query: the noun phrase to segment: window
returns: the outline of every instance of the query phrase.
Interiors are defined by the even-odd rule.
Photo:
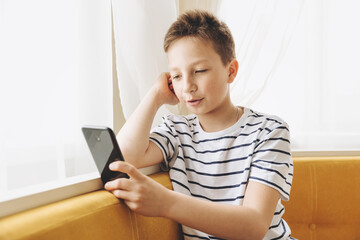
[[[113,123],[112,63],[111,26],[111,6],[109,1],[63,0],[48,1],[44,0],[1,0],[0,5],[0,95],[1,113],[0,124],[1,128],[0,143],[0,202],[12,196],[17,196],[16,192],[27,193],[35,192],[53,185],[60,186],[84,174],[96,174],[96,168],[82,135],[81,126],[89,124],[94,125],[104,125],[112,127]]]

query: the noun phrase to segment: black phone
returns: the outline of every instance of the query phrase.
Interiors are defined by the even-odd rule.
[[[114,133],[112,129],[108,127],[102,126],[83,126],[82,131],[84,136],[93,158],[100,174],[101,174],[101,179],[104,184],[109,181],[119,178],[123,177],[128,178],[127,174],[120,172],[111,171],[109,168],[109,164],[115,161],[124,161],[124,159],[118,144]]]

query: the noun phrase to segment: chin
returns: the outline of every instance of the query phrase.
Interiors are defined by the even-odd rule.
[[[187,107],[188,112],[194,114],[198,115],[202,115],[206,113],[207,112],[201,109],[191,108],[192,107]]]

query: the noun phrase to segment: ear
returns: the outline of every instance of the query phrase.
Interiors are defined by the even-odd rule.
[[[228,65],[228,74],[229,72],[228,79],[228,83],[232,83],[237,75],[237,74],[239,67],[238,61],[235,59],[233,59],[233,61],[232,59]]]

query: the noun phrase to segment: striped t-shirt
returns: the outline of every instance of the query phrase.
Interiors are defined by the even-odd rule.
[[[218,132],[206,132],[201,128],[197,115],[184,116],[170,115],[163,118],[163,123],[151,131],[150,138],[162,151],[164,155],[163,167],[168,169],[174,191],[206,200],[233,205],[242,205],[246,187],[248,181],[254,181],[262,183],[279,191],[281,195],[281,199],[287,201],[289,197],[293,173],[293,165],[290,152],[289,129],[287,124],[279,117],[261,114],[245,107],[244,112],[240,119],[233,126]],[[282,218],[284,208],[279,199],[269,230],[263,239],[290,239],[290,228]],[[185,239],[220,239],[215,236],[210,235],[182,225]]]

